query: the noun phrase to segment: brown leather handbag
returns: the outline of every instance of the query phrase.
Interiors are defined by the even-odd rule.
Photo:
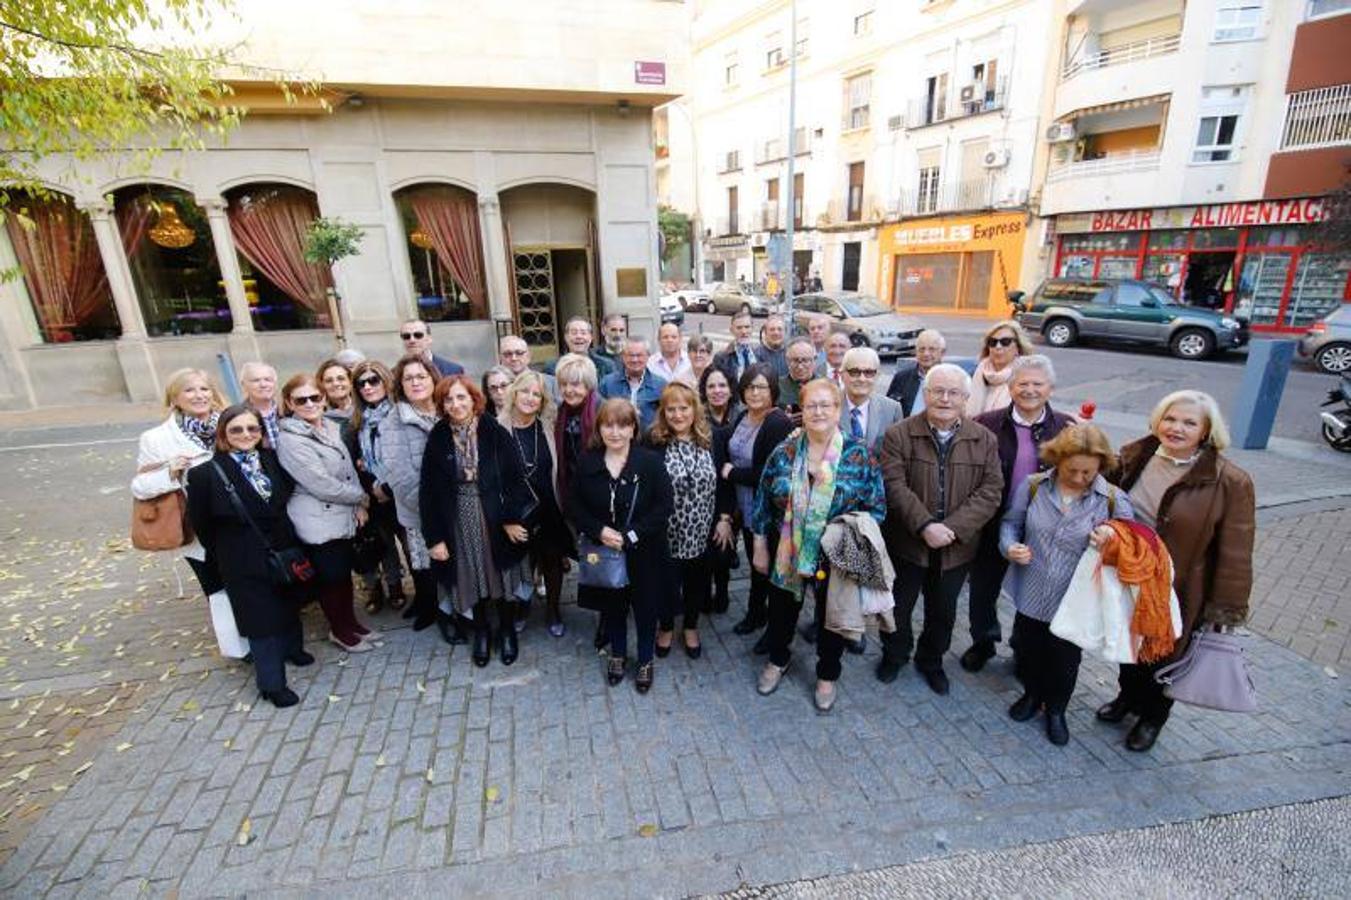
[[[131,540],[133,547],[143,550],[155,551],[177,549],[192,542],[194,537],[188,516],[185,493],[179,488],[148,500],[133,499],[131,531]],[[167,462],[140,468],[139,472],[147,472],[167,466]]]

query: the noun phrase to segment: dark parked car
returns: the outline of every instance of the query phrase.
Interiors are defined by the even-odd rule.
[[[1067,348],[1082,339],[1149,344],[1168,348],[1176,356],[1186,359],[1203,359],[1217,352],[1244,346],[1250,337],[1246,323],[1217,311],[1178,304],[1163,285],[1135,280],[1056,278],[1045,281],[1028,300],[1017,291],[1010,294],[1018,322],[1030,332],[1040,332],[1049,345]]]
[[[1303,357],[1310,358],[1321,371],[1331,374],[1351,373],[1351,305],[1343,305],[1318,322],[1314,323],[1298,345],[1299,354]]]

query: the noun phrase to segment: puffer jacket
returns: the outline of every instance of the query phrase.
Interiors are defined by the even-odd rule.
[[[381,423],[382,459],[395,502],[397,520],[403,528],[421,529],[419,498],[422,462],[428,437],[436,421],[435,417],[423,416],[407,403],[401,401],[395,404],[395,410]]]
[[[296,486],[287,504],[287,513],[300,540],[307,544],[314,545],[353,537],[356,529],[356,512],[366,498],[352,460],[336,424],[326,419],[316,428],[295,417],[285,417],[279,423],[278,459]]]

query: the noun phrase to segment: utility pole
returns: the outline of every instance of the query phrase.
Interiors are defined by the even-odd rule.
[[[792,336],[795,329],[795,321],[793,313],[795,264],[794,258],[795,176],[795,109],[797,58],[797,19],[796,12],[797,0],[790,2],[790,61],[789,84],[788,125],[787,205],[785,231],[788,254],[788,272],[783,279],[784,299],[784,309],[788,336]]]

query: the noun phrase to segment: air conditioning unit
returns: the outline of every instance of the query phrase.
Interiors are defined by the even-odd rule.
[[[985,94],[985,86],[984,82],[977,81],[963,86],[960,90],[959,99],[964,104],[969,104],[983,101]]]
[[[1046,130],[1046,141],[1053,143],[1060,143],[1071,142],[1076,139],[1076,132],[1073,122],[1064,122],[1062,123],[1054,123]]]
[[[986,152],[982,161],[984,168],[989,169],[1001,168],[1008,165],[1010,158],[1010,151],[1006,148],[996,148]]]
[[[1028,201],[1028,192],[1026,188],[1010,187],[1001,194],[994,205],[1001,208],[1016,207],[1023,206]]]
[[[904,123],[904,119],[903,115],[898,114],[889,117],[887,121],[888,130],[893,132],[901,130]]]

